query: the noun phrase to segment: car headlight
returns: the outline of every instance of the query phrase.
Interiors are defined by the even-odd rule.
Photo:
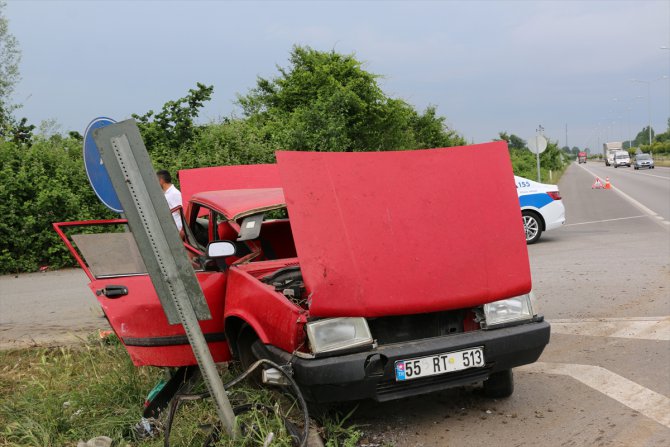
[[[484,311],[487,327],[519,321],[528,320],[532,319],[536,314],[534,294],[531,292],[528,294],[489,303],[484,305]]]
[[[361,346],[371,345],[373,341],[369,327],[365,318],[330,318],[307,323],[306,328],[307,336],[314,354],[336,351],[353,348]]]

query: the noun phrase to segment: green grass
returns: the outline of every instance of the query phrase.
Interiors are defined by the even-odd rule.
[[[92,338],[82,346],[50,348],[33,348],[0,352],[0,446],[76,446],[77,441],[104,435],[114,439],[114,446],[158,447],[163,445],[163,436],[147,440],[135,439],[131,428],[140,421],[145,398],[156,382],[163,377],[163,371],[157,368],[133,366],[124,348],[115,340],[104,342]],[[300,411],[292,400],[270,390],[242,384],[230,390],[231,404],[258,403],[271,407],[276,411],[254,410],[238,417],[238,423],[246,432],[234,442],[224,434],[216,445],[230,447],[261,445],[271,431],[274,436],[271,446],[291,446],[291,441],[279,413],[296,423],[300,422]],[[201,446],[217,420],[215,409],[210,399],[183,403],[176,415],[171,438],[173,446]],[[322,422],[321,433],[329,447],[354,446],[362,433],[348,423],[348,417],[328,416]],[[239,373],[233,364],[230,370],[225,365],[221,370],[224,381]]]

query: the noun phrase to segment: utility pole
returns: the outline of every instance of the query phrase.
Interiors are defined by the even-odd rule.
[[[545,149],[540,150],[539,147],[540,146],[539,139],[536,138],[537,142],[536,147],[537,173],[538,183],[541,182],[540,158],[540,153]],[[543,137],[544,128],[540,124],[536,130],[537,133]]]
[[[565,127],[565,144],[567,148],[568,146],[568,151],[570,148],[569,149],[568,138],[568,126],[566,122]]]

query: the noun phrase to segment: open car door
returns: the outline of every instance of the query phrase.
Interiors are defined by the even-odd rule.
[[[170,325],[165,314],[125,219],[56,223],[54,227],[89,278],[89,284],[113,330],[126,348],[135,366],[146,365],[172,367],[193,365],[197,363],[182,324]],[[223,313],[226,275],[222,272],[200,270],[196,268],[196,275],[204,293],[212,316],[211,320],[201,321],[200,325],[215,362],[222,362],[230,359],[230,352],[225,339]]]

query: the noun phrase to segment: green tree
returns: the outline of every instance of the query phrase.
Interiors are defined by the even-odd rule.
[[[649,126],[645,126],[636,136],[633,142],[635,146],[649,145]],[[653,142],[655,133],[652,127],[651,130],[651,139]]]
[[[514,134],[509,134],[506,132],[499,132],[499,138],[497,141],[503,140],[507,142],[509,150],[520,150],[527,149],[526,141]]]
[[[55,222],[115,217],[98,200],[88,182],[83,164],[81,141],[56,135],[47,138],[37,135],[31,147],[10,141],[0,141],[0,213],[3,217],[0,221],[0,273],[35,270],[41,265],[49,265],[54,268],[73,264],[73,260],[67,249],[50,225]]]
[[[362,68],[362,63],[352,55],[345,55],[334,52],[321,52],[308,47],[296,46],[291,51],[288,68],[277,67],[280,75],[272,79],[258,78],[256,87],[245,95],[238,95],[238,103],[249,123],[261,131],[263,137],[273,148],[280,149],[326,151],[373,151],[411,149],[464,144],[464,140],[445,125],[445,118],[437,115],[435,107],[429,107],[421,114],[405,101],[387,96],[378,85],[379,76],[368,72]]]
[[[210,101],[214,86],[207,86],[198,82],[195,89],[189,89],[188,94],[184,97],[164,104],[161,111],[157,113],[151,110],[143,115],[132,114],[132,118],[136,119],[146,146],[151,155],[160,158],[169,157],[169,153],[173,152],[177,153],[182,149],[188,147],[197,137],[202,128],[194,123],[200,111],[206,101]]]
[[[15,85],[20,80],[19,65],[21,54],[17,39],[9,32],[9,23],[4,13],[5,3],[0,0],[0,136],[5,137],[11,134],[12,122],[12,111],[16,108],[11,103],[11,98]]]
[[[668,118],[666,131],[663,133],[657,134],[654,139],[654,142],[658,142],[662,143],[666,142],[670,142],[670,118]]]

